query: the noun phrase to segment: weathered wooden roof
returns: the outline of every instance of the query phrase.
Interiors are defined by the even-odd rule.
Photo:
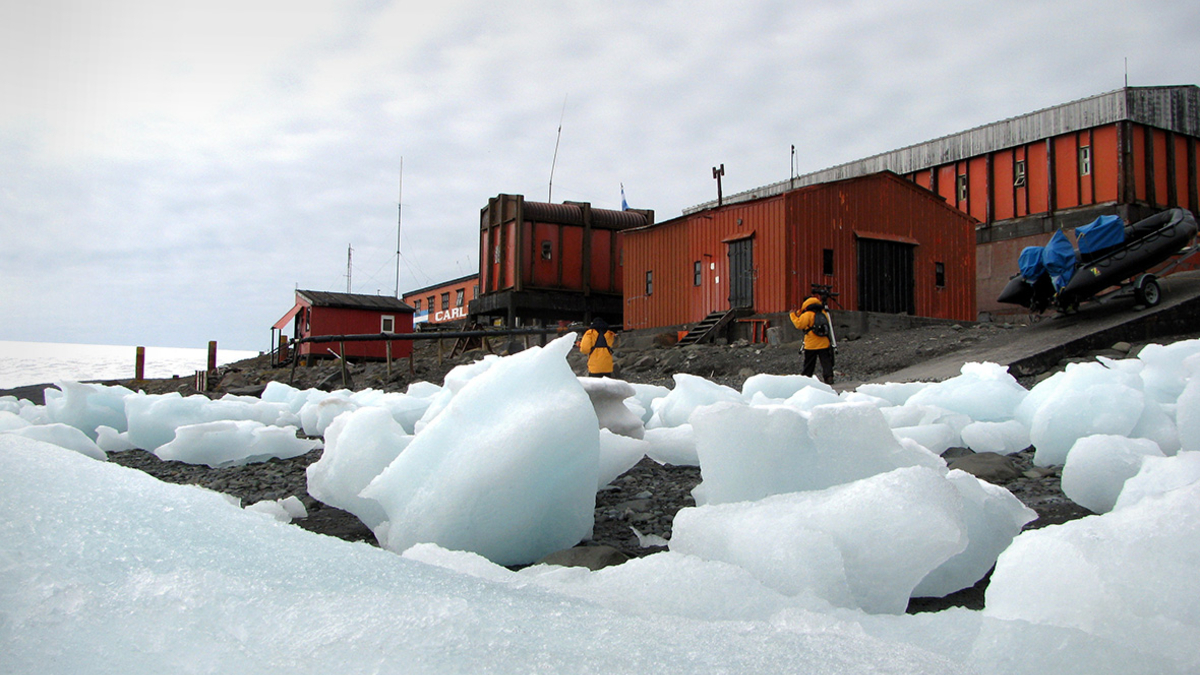
[[[400,299],[388,296],[345,293],[305,290],[296,290],[297,296],[307,301],[314,307],[323,307],[389,311],[413,313],[414,309]]]
[[[800,187],[834,181],[882,171],[890,171],[903,175],[1072,132],[1125,121],[1129,121],[1200,138],[1200,88],[1195,85],[1158,87],[1127,87],[982,126],[922,143],[843,164],[787,180],[724,197],[723,203],[734,203],[778,194]],[[715,207],[714,200],[683,210],[687,214]]]

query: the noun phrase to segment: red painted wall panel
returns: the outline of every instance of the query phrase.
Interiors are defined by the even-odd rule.
[[[1168,168],[1167,137],[1166,132],[1158,129],[1151,129],[1154,159],[1153,163],[1154,177],[1154,206],[1167,206],[1169,202],[1169,191],[1170,187]]]
[[[1177,134],[1172,137],[1174,160],[1175,188],[1174,202],[1170,205],[1188,208],[1188,186],[1187,137]]]
[[[995,220],[1004,220],[1016,217],[1016,193],[1018,189],[1013,184],[1014,160],[1015,152],[1010,150],[995,153],[993,157],[993,175],[994,179],[993,196],[993,215]]]
[[[1093,199],[1094,203],[1102,203],[1115,202],[1119,199],[1118,188],[1119,181],[1118,164],[1119,151],[1116,126],[1098,127],[1092,131],[1092,156],[1094,176],[1094,190]]]
[[[1049,170],[1046,143],[1038,142],[1026,146],[1029,208],[1029,214],[1044,213],[1049,210]]]
[[[1065,136],[1060,136],[1053,139],[1054,150],[1055,180],[1055,204],[1058,209],[1072,208],[1080,205],[1079,196],[1078,149],[1074,134]]]
[[[1147,173],[1146,129],[1139,125],[1131,125],[1132,147],[1131,155],[1134,169],[1135,200],[1144,201],[1148,200]]]
[[[975,157],[965,164],[969,181],[968,213],[977,220],[982,222],[987,221],[988,217],[987,209],[988,205],[988,170],[986,157]]]

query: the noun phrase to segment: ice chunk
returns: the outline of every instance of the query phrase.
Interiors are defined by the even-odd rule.
[[[1188,358],[1200,353],[1200,338],[1172,343],[1168,345],[1148,344],[1138,352],[1137,358],[1146,365],[1139,375],[1143,383],[1143,389],[1149,397],[1160,403],[1174,403],[1182,393],[1187,383],[1190,370],[1184,365]]]
[[[151,452],[172,440],[176,429],[183,426],[208,422],[244,420],[255,421],[265,426],[282,426],[298,424],[298,419],[283,403],[267,402],[249,397],[228,397],[215,401],[199,394],[185,397],[177,393],[150,395],[138,393],[123,397],[128,425],[128,439],[137,447]]]
[[[604,487],[636,465],[645,455],[650,445],[644,440],[616,434],[606,429],[599,429],[599,460],[598,489]]]
[[[913,591],[913,597],[940,597],[972,586],[985,576],[992,567],[1000,553],[1007,548],[1025,524],[1037,518],[1037,513],[1025,506],[1005,488],[991,484],[963,471],[951,470],[946,477],[962,498],[963,516],[966,527],[967,547],[925,576]]]
[[[323,436],[328,428],[339,415],[359,409],[360,405],[352,400],[352,393],[347,390],[342,390],[323,397],[310,399],[304,405],[299,414],[305,436]]]
[[[841,399],[834,393],[826,388],[811,386],[799,390],[785,401],[786,405],[805,411],[810,411],[817,406],[840,403]]]
[[[1192,377],[1182,390],[1178,399],[1175,413],[1179,440],[1181,449],[1187,451],[1200,451],[1200,377]]]
[[[575,339],[569,334],[541,348],[532,348],[501,360],[465,385],[411,443],[360,495],[380,502],[390,521],[385,546],[400,552],[417,543],[435,543],[447,549],[473,551],[501,565],[530,563],[558,549],[570,547],[591,533],[598,476],[598,420],[588,397],[565,361]]]
[[[76,427],[62,423],[50,423],[48,424],[31,425],[14,429],[5,433],[51,444],[67,449],[97,460],[107,461],[107,454],[97,446],[95,442]]]
[[[1195,636],[1200,633],[1200,615],[1195,598],[1200,597],[1200,578],[1193,572],[1200,552],[1200,483],[1195,483],[1104,514],[1022,533],[999,558],[986,593],[985,616],[1072,628],[1177,661],[1177,672],[1196,672],[1200,667],[1200,653],[1195,648]]]
[[[111,427],[119,431],[126,431],[127,423],[125,412],[124,397],[134,393],[125,387],[67,381],[60,381],[55,383],[58,389],[45,389],[45,408],[49,420],[70,425],[81,431],[94,441],[96,437],[96,428],[102,425]]]
[[[1158,495],[1200,481],[1200,452],[1181,452],[1172,457],[1157,457],[1150,455],[1143,457],[1139,473],[1126,480],[1113,508],[1117,510],[1131,506],[1150,496]]]
[[[610,378],[598,378],[584,377],[579,380],[592,403],[602,429],[607,429],[613,433],[637,439],[643,438],[645,429],[642,420],[623,404],[625,400],[635,396],[636,390],[626,382]]]
[[[992,363],[964,363],[960,375],[925,387],[911,396],[904,404],[909,405],[932,405],[966,415],[977,422],[1002,422],[1012,418],[1021,402],[1029,393],[1008,371],[1007,367]]]
[[[652,401],[653,415],[646,428],[665,427],[674,427],[689,423],[689,417],[697,408],[720,402],[739,402],[743,400],[739,392],[729,387],[715,383],[694,375],[679,373],[673,376],[675,386],[667,396]]]
[[[646,452],[647,456],[659,463],[680,466],[699,466],[699,458],[697,453],[694,429],[689,423],[675,427],[662,427],[649,429],[645,431],[644,439],[648,445]]]
[[[135,445],[129,441],[127,432],[118,432],[113,428],[102,425],[96,428],[97,437],[96,443],[99,448],[106,452],[120,452],[135,449]]]
[[[1124,384],[1100,383],[1080,388],[1065,386],[1059,389],[1052,398],[1038,407],[1030,430],[1031,442],[1036,447],[1035,462],[1038,466],[1064,465],[1071,446],[1080,438],[1097,434],[1126,436],[1135,428],[1143,412],[1143,393]]]
[[[306,468],[307,488],[310,495],[319,501],[352,513],[373,531],[386,520],[386,513],[377,501],[359,496],[363,489],[391,463],[408,445],[412,439],[385,408],[363,408],[338,417],[326,431],[326,445],[320,459]]]
[[[871,613],[903,613],[913,588],[931,571],[965,548],[967,542],[960,494],[938,471],[912,466],[821,491],[778,495],[758,501],[680,509],[674,520],[670,550],[712,560],[720,560],[743,567],[765,585],[789,596],[810,592],[836,606],[860,608]]]
[[[454,396],[472,380],[485,372],[498,362],[500,357],[492,353],[483,358],[469,364],[463,364],[455,367],[448,372],[444,379],[444,383],[440,390],[433,395],[429,397],[430,404],[426,411],[415,425],[414,431],[419,432],[440,414]]]
[[[747,378],[743,384],[742,391],[743,398],[747,402],[752,402],[756,394],[761,394],[768,399],[785,400],[807,388],[813,388],[835,396],[834,390],[828,385],[815,378],[801,375],[784,375],[756,374]]]
[[[1010,455],[1026,449],[1031,445],[1029,429],[1021,422],[1015,419],[1002,422],[973,422],[962,429],[961,437],[965,446],[978,453],[989,452],[1004,455]]]
[[[931,384],[924,382],[893,383],[874,384],[870,383],[858,386],[855,391],[871,396],[887,400],[891,405],[898,406],[905,405],[911,397]]]
[[[268,426],[254,420],[224,420],[183,426],[177,429],[173,440],[157,448],[153,453],[161,459],[179,461],[191,464],[204,464],[214,468],[236,466],[265,461],[272,458],[286,459],[304,454],[322,445],[317,441],[297,438],[297,429],[293,426],[278,427]]]
[[[627,401],[627,404],[635,402],[639,407],[643,424],[648,424],[653,414],[652,402],[656,399],[664,397],[669,394],[671,390],[665,386],[635,383],[630,383],[635,392],[633,399]]]
[[[941,423],[935,423],[917,426],[903,427],[891,429],[897,438],[905,438],[915,441],[934,454],[939,456],[951,447],[958,447],[962,443],[960,435],[949,425]]]
[[[21,418],[17,413],[7,410],[0,410],[0,432],[10,431],[24,427],[29,426],[30,422]]]
[[[704,479],[701,490],[693,493],[697,504],[713,504],[760,499],[769,495],[806,490],[817,490],[906,466],[921,465],[944,469],[944,462],[924,449],[914,450],[901,445],[888,428],[879,409],[867,404],[840,404],[819,406],[808,414],[788,406],[751,407],[741,403],[723,403],[699,409],[692,417],[697,440],[697,450]]]
[[[1096,435],[1079,439],[1070,450],[1062,474],[1061,487],[1068,498],[1094,513],[1102,514],[1111,511],[1127,479],[1137,474],[1145,457],[1151,456],[1162,457],[1161,451],[1154,442],[1144,439],[1131,439],[1119,436]]]

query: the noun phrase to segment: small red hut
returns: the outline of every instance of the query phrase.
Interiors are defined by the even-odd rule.
[[[272,326],[286,336],[290,323],[292,339],[322,336],[379,334],[386,333],[412,333],[414,309],[396,297],[304,290],[296,290],[295,295],[295,306]],[[345,357],[352,358],[383,359],[388,355],[387,340],[345,342]],[[300,355],[329,356],[329,348],[336,353],[340,351],[339,343],[303,343],[297,347]],[[411,354],[412,344],[410,340],[392,341],[391,356],[395,358],[407,357]]]

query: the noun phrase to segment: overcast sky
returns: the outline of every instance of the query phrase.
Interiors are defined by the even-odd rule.
[[[644,2],[486,1],[172,0],[40,0],[0,5],[0,340],[204,347],[210,339],[230,349],[267,349],[271,325],[293,305],[294,288],[346,291],[348,247],[353,247],[351,278],[353,292],[394,294],[401,157],[403,164],[401,292],[476,272],[479,211],[499,192],[620,209],[622,183],[630,207],[654,209],[660,222],[717,195],[711,168],[725,164],[724,192],[731,194],[788,178],[793,143],[801,174],[1121,87],[1127,73],[1132,86],[1200,84],[1200,4],[1175,0],[1022,2],[786,0]]]

